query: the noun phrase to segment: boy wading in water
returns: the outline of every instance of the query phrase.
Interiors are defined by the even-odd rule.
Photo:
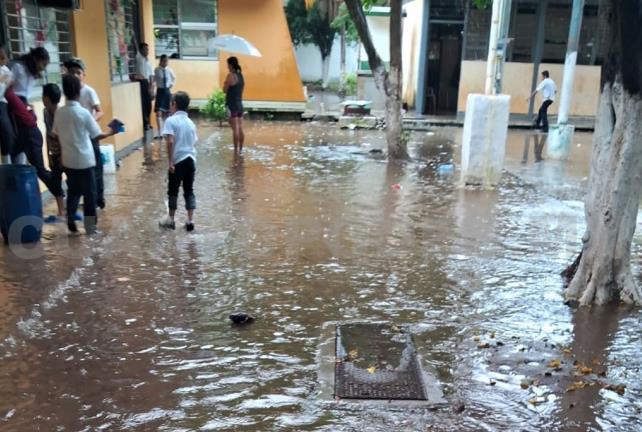
[[[61,97],[61,91],[57,84],[53,83],[48,83],[43,86],[42,99],[44,106],[43,117],[46,128],[46,138],[48,159],[53,181],[56,185],[56,189],[62,190],[62,182],[63,168],[61,158],[61,148],[57,137],[53,132],[53,125],[55,116]],[[64,203],[64,195],[60,195],[55,197],[58,209],[58,216],[65,216]]]
[[[84,221],[86,233],[91,234],[95,232],[97,220],[96,213],[96,177],[95,172],[96,160],[92,140],[98,141],[116,134],[115,130],[103,132],[90,112],[81,106],[79,102],[82,84],[75,75],[64,75],[62,79],[63,90],[66,100],[66,105],[57,109],[53,126],[53,133],[57,136],[60,143],[62,163],[67,179],[68,188],[67,199],[67,222],[69,230],[73,233],[78,232],[74,218],[81,197],[83,197],[84,207]]]
[[[186,231],[194,231],[193,217],[196,206],[196,200],[193,190],[196,156],[195,144],[198,139],[195,125],[188,116],[187,111],[191,99],[187,93],[179,91],[172,96],[170,104],[171,116],[165,121],[162,133],[167,143],[168,161],[168,201],[169,213],[167,219],[159,223],[162,228],[175,229],[175,215],[177,207],[179,189],[182,183],[188,219],[185,225]]]

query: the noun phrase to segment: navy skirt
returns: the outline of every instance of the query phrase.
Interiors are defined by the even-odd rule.
[[[169,88],[157,88],[155,102],[155,112],[169,112],[170,109],[171,91]]]

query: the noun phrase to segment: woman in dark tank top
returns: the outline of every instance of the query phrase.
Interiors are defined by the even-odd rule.
[[[242,126],[243,112],[243,108],[242,99],[244,87],[244,79],[237,57],[228,57],[227,62],[229,72],[225,80],[223,89],[226,95],[226,105],[229,111],[230,123],[233,130],[233,134],[234,148],[235,152],[242,152],[244,143],[244,134]]]

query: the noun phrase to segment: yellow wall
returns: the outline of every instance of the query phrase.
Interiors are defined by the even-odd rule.
[[[95,89],[101,101],[101,108],[106,112],[101,122],[101,126],[106,127],[112,117],[111,82],[109,66],[108,50],[104,1],[84,2],[84,9],[74,11],[72,20],[74,52],[76,56],[82,58],[86,66],[86,83]]]
[[[114,101],[113,108],[113,117],[117,118],[125,123],[125,132],[108,139],[104,143],[111,143],[115,144],[116,150],[120,150],[132,143],[140,139],[143,135],[143,129],[141,109],[140,90],[140,85],[136,82],[126,82],[128,83],[114,84],[111,88],[111,100]]]
[[[178,79],[172,91],[185,91],[190,95],[191,99],[206,99],[212,94],[215,89],[220,88],[219,83],[219,61],[197,60],[180,60],[170,59],[169,66],[175,73]]]
[[[238,56],[246,82],[244,96],[245,100],[261,101],[306,102],[285,16],[283,0],[219,0],[219,34],[235,34],[245,38],[258,48],[262,54],[261,58]],[[225,59],[231,54],[220,52],[221,65],[220,86],[226,77]]]
[[[601,68],[597,66],[591,66],[577,65],[570,111],[571,116],[595,116],[597,108],[600,91]],[[528,114],[528,103],[526,99],[530,94],[533,64],[529,63],[506,62],[504,69],[503,93],[511,95],[511,114]],[[458,111],[463,112],[465,111],[467,97],[469,93],[484,93],[484,86],[486,62],[482,61],[462,61],[458,100]],[[559,88],[555,103],[549,108],[549,114],[557,114],[559,103],[564,64],[540,64],[540,71],[548,70]],[[541,102],[537,96],[535,112]]]

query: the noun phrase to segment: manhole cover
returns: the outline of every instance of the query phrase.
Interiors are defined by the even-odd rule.
[[[368,399],[427,400],[424,389],[421,369],[411,335],[397,326],[385,324],[346,324],[336,326],[335,396],[348,399]]]

